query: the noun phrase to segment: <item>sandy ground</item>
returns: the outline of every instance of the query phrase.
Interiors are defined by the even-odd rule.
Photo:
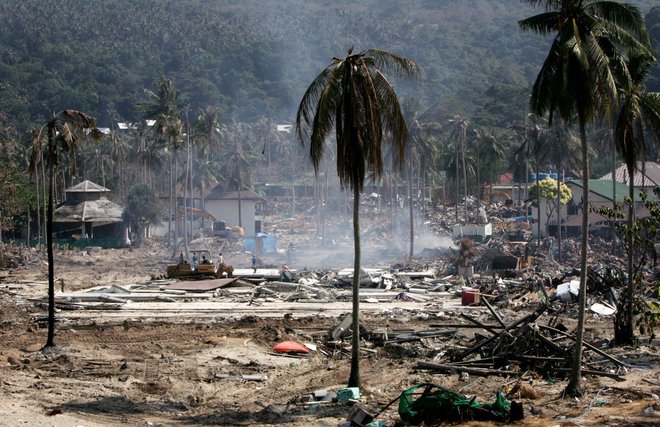
[[[158,308],[149,315],[110,316],[101,312],[83,313],[61,311],[56,331],[56,347],[42,352],[46,338],[45,305],[27,299],[46,296],[46,263],[36,255],[33,263],[0,274],[0,426],[117,426],[244,425],[337,426],[349,413],[351,403],[307,405],[296,402],[300,395],[322,389],[334,391],[345,386],[349,373],[349,359],[343,355],[326,356],[314,351],[308,358],[277,355],[271,351],[274,344],[287,339],[317,344],[338,321],[338,313],[350,311],[348,306],[321,312],[312,310],[286,311],[268,310],[269,316],[254,312],[218,313],[196,317],[184,310],[176,315],[158,316]],[[523,379],[539,394],[535,399],[520,397],[527,418],[518,425],[543,426],[660,425],[660,371],[657,347],[646,346],[634,349],[617,349],[617,354],[633,354],[647,362],[629,370],[623,383],[607,378],[586,377],[585,394],[581,399],[563,399],[559,396],[566,384],[565,380],[549,381],[530,372]],[[415,363],[443,347],[443,338],[436,338],[406,346],[375,349],[361,360],[362,404],[375,413],[408,387],[421,382],[433,382],[485,402],[492,401],[497,390],[506,390],[515,382],[511,378],[446,375],[414,370]],[[70,251],[56,255],[56,277],[64,280],[65,290],[72,291],[110,283],[125,284],[146,282],[151,276],[162,274],[169,258],[163,249],[147,248],[136,250],[91,250],[89,256]],[[423,329],[439,322],[438,317],[424,315],[423,307],[410,303],[394,311],[364,310],[363,325],[366,330],[385,327],[391,330]],[[589,318],[586,336],[604,337],[611,333],[611,320]],[[378,417],[391,427],[399,420],[395,404]],[[224,258],[238,265],[247,266],[247,254],[227,253]],[[241,377],[248,374],[262,375],[266,381],[247,381]],[[476,426],[490,423],[467,423]]]

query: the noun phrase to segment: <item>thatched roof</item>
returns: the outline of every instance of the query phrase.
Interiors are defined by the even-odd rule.
[[[87,201],[76,203],[68,202],[55,210],[54,215],[54,222],[121,222],[124,209],[119,205],[107,199],[97,199],[99,200]]]

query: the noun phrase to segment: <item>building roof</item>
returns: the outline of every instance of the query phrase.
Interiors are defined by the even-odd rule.
[[[634,187],[652,187],[660,185],[660,164],[653,162],[645,162],[644,169],[646,174],[642,175],[642,162],[638,161],[635,169],[634,178]],[[623,164],[615,170],[615,175],[616,181],[626,184],[630,181],[628,176],[627,165]],[[612,181],[612,173],[610,172],[599,179]]]
[[[107,192],[112,191],[106,188],[88,180],[85,180],[80,183],[66,189],[65,192],[78,192],[82,193],[97,192]]]
[[[216,185],[210,192],[206,197],[207,200],[238,200],[239,196],[238,191],[233,191],[225,192],[224,188],[220,185]],[[243,200],[258,200],[260,201],[265,199],[253,190],[248,188],[244,188],[241,192],[240,197]]]
[[[56,209],[54,213],[54,222],[102,222],[106,223],[111,222],[121,222],[124,209],[119,205],[107,199],[101,199],[92,201],[85,201],[78,203],[68,202]]]
[[[593,179],[589,179],[589,191],[592,193],[597,194],[609,200],[613,200],[613,186],[611,180]],[[616,202],[623,202],[628,194],[629,190],[628,186],[620,182],[616,182]],[[569,186],[574,186],[582,188],[582,180],[572,180],[565,183]],[[636,202],[641,201],[639,194],[639,191],[635,191],[634,198]],[[650,200],[655,200],[655,195],[651,192],[647,192]]]

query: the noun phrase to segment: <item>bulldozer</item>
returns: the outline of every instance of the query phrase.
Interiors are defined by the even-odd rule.
[[[192,250],[193,262],[192,266],[186,259],[185,261],[182,252],[179,256],[179,263],[167,266],[167,279],[179,279],[198,280],[222,278],[226,272],[227,277],[233,277],[234,267],[223,262],[217,266],[212,262],[210,250]]]

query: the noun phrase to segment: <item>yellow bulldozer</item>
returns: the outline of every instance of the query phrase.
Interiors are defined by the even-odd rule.
[[[187,260],[184,260],[183,253],[180,253],[179,260],[177,264],[167,266],[167,278],[172,279],[180,279],[197,280],[223,278],[226,272],[227,277],[233,277],[234,267],[223,262],[216,266],[212,260],[210,250],[192,250],[191,252],[193,261],[191,265]]]

